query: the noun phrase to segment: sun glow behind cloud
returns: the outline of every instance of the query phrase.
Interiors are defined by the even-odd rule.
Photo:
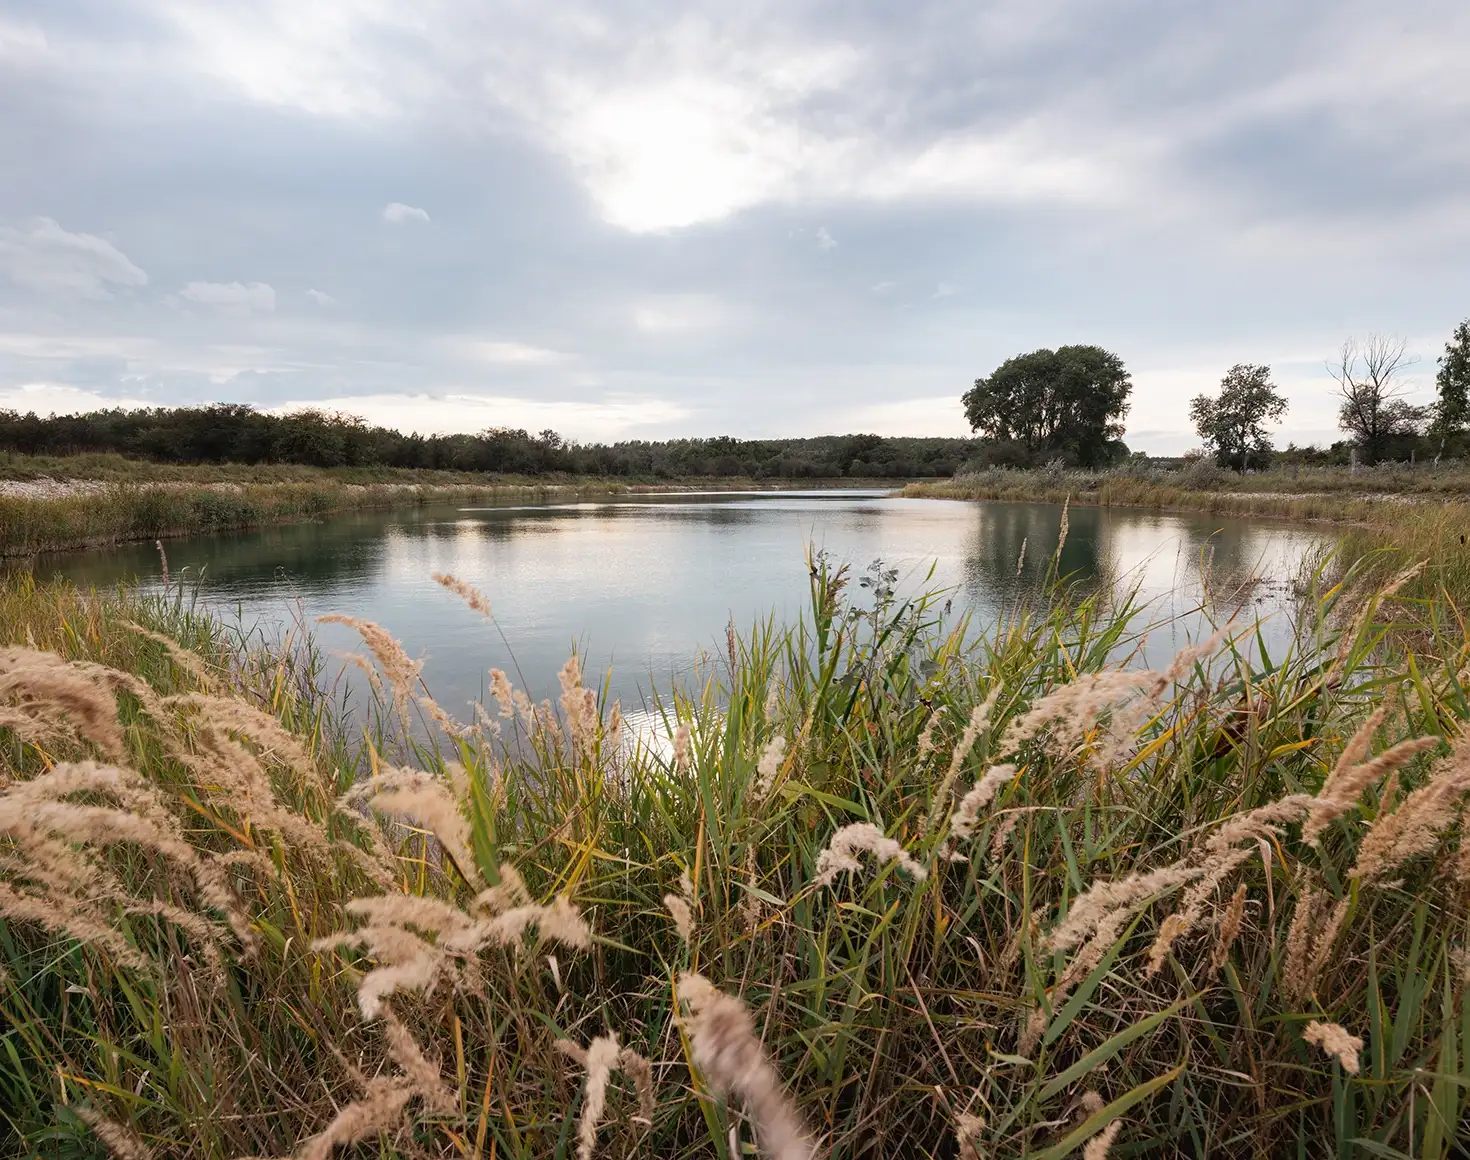
[[[1349,332],[1405,331],[1426,368],[1470,299],[1470,159],[1459,143],[1470,106],[1470,8],[1407,0],[1391,13],[1363,0],[1204,10],[1062,0],[850,5],[687,3],[677,14],[628,2],[485,6],[461,0],[139,0],[98,22],[58,4],[0,20],[0,162],[0,390],[45,382],[111,399],[341,402],[482,419],[478,405],[433,403],[450,395],[492,400],[537,424],[658,434],[956,430],[959,393],[1005,357],[1038,346],[1093,340],[1118,351],[1136,374],[1131,427],[1151,450],[1189,446],[1187,399],[1238,361],[1270,362],[1294,403],[1287,437],[1328,438],[1335,422],[1319,364]]]

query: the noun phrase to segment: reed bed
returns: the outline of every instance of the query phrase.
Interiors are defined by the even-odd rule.
[[[557,704],[536,704],[496,673],[496,701],[465,723],[434,704],[420,668],[379,625],[357,624],[381,691],[352,739],[307,640],[272,651],[196,616],[185,603],[6,580],[0,587],[0,1106],[19,1153],[72,1156],[934,1156],[1448,1156],[1457,1145],[1466,1092],[1470,745],[1464,737],[1466,634],[1451,594],[1420,576],[1375,588],[1365,567],[1310,578],[1295,646],[1271,656],[1247,624],[1225,624],[1155,672],[1131,665],[1147,616],[1128,600],[1058,590],[980,635],[945,618],[941,596],[899,601],[887,587],[849,589],[846,570],[813,557],[810,613],[793,626],[754,625],[695,686],[659,698],[660,735],[635,737],[573,659]],[[463,600],[466,631],[488,628],[489,602],[447,576],[442,599]]]
[[[559,489],[547,485],[346,483],[324,474],[311,482],[215,483],[108,483],[101,490],[41,497],[0,495],[0,557],[23,557],[49,552],[101,547],[120,543],[239,531],[284,523],[307,522],[348,511],[454,503],[503,496],[545,495]]]

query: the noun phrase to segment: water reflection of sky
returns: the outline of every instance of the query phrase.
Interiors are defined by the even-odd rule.
[[[612,670],[613,690],[631,708],[650,684],[690,678],[699,654],[722,655],[727,621],[744,627],[769,615],[788,621],[805,612],[809,590],[802,552],[809,539],[859,572],[876,557],[899,570],[904,593],[926,586],[950,587],[981,628],[1041,580],[1056,544],[1061,509],[1042,504],[985,504],[889,498],[878,492],[812,492],[625,497],[609,501],[358,513],[321,523],[172,542],[168,549],[172,570],[204,575],[203,597],[217,607],[277,630],[295,618],[340,612],[380,622],[400,637],[412,654],[426,656],[430,687],[451,708],[480,695],[489,666],[519,670],[536,697],[553,694],[556,673],[574,644],[585,651],[591,671]],[[1135,511],[1073,508],[1060,568],[1090,585],[1107,579],[1138,588],[1156,617],[1185,614],[1199,606],[1202,568],[1208,567],[1217,591],[1230,592],[1234,578],[1253,573],[1285,580],[1318,537],[1287,525]],[[158,559],[151,546],[55,558],[43,566],[87,583],[110,584],[132,575],[157,583]],[[449,572],[485,591],[495,606],[496,622],[492,627],[430,580],[433,572]],[[1250,609],[1268,617],[1268,641],[1285,639],[1278,588],[1255,592]],[[320,625],[317,635],[332,650],[356,646],[349,629]],[[1154,659],[1168,655],[1184,638],[1179,628],[1149,637]]]

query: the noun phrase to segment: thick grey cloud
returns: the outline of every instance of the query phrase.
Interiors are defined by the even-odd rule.
[[[1136,373],[1130,441],[1157,451],[1188,446],[1187,400],[1236,361],[1270,362],[1294,401],[1288,436],[1331,438],[1332,408],[1320,363],[1347,334],[1376,328],[1409,334],[1426,392],[1438,344],[1470,306],[1470,8],[1434,0],[1211,4],[1156,0],[687,5],[375,0],[0,1],[0,406],[241,399],[267,405],[329,402],[408,426],[555,425],[577,436],[959,429],[958,393],[1005,356],[1040,345],[1096,340],[1120,352]]]

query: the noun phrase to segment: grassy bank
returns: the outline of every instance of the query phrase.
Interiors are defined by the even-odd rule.
[[[0,557],[19,557],[128,542],[233,531],[318,519],[345,511],[562,495],[623,495],[642,492],[780,490],[795,487],[890,487],[895,481],[854,479],[799,481],[693,478],[686,480],[616,480],[592,476],[512,476],[384,468],[320,468],[291,465],[168,465],[104,455],[37,457],[0,456]]]
[[[282,523],[317,519],[349,510],[462,502],[476,499],[556,493],[557,488],[460,484],[451,486],[381,484],[361,485],[321,481],[305,483],[269,483],[216,486],[152,486],[110,485],[97,491],[40,498],[0,495],[0,556],[17,556],[179,536],[236,531]]]
[[[1020,499],[1040,495],[1059,500],[1067,494],[1104,505],[1170,507],[1260,515],[1284,514],[1289,518],[1351,518],[1357,504],[1393,499],[1403,502],[1470,499],[1470,465],[1458,460],[1421,464],[1387,463],[1356,469],[1338,466],[1288,466],[1244,474],[1222,469],[1207,460],[1198,460],[1181,469],[1142,461],[1099,471],[1052,467],[1037,469],[993,468],[963,472],[946,481],[918,481],[909,485],[912,494],[981,499]]]
[[[665,740],[636,742],[569,664],[560,707],[531,707],[503,684],[477,725],[449,722],[388,636],[364,625],[384,693],[364,741],[352,747],[305,651],[263,652],[173,605],[7,579],[1,595],[0,710],[0,1109],[22,1152],[166,1156],[326,1155],[354,1140],[359,1156],[810,1156],[1062,1156],[1111,1142],[1114,1155],[1449,1155],[1467,1094],[1466,913],[1466,634],[1442,589],[1371,596],[1358,578],[1308,594],[1300,648],[1264,659],[1219,638],[1142,677],[1109,667],[1146,626],[1135,609],[1062,596],[975,639],[929,603],[853,591],[820,559],[802,624],[752,629],[689,695],[664,696]],[[465,630],[494,632],[466,590]],[[184,641],[184,655],[133,625]]]
[[[1182,473],[1170,473],[1172,480],[1160,481],[1122,473],[1038,472],[1006,470],[959,476],[950,481],[927,481],[908,484],[902,492],[909,497],[1083,504],[1104,507],[1133,507],[1164,511],[1197,512],[1228,516],[1345,523],[1369,521],[1387,512],[1399,513],[1416,502],[1413,494],[1357,491],[1290,492],[1258,488],[1236,490],[1234,479],[1206,486],[1188,486]],[[1250,476],[1240,482],[1256,482]]]

